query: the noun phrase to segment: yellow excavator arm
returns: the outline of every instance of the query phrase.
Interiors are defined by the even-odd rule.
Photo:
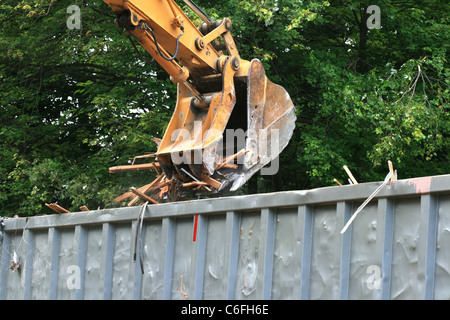
[[[168,178],[174,178],[183,182],[196,181],[215,181],[211,185],[215,191],[227,188],[233,191],[240,187],[255,173],[278,156],[288,143],[295,126],[295,108],[286,90],[268,80],[261,62],[256,59],[248,61],[241,58],[231,33],[232,21],[228,18],[213,22],[193,1],[183,0],[204,21],[197,28],[179,6],[172,0],[104,0],[117,14],[116,24],[124,29],[127,35],[132,35],[140,44],[164,69],[170,75],[171,81],[177,84],[177,102],[174,112],[157,150],[157,160]]]

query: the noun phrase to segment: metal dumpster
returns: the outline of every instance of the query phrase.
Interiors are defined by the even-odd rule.
[[[387,184],[356,218],[346,232],[341,234],[341,229],[356,209],[382,182],[378,182],[305,190],[199,200],[147,206],[143,215],[142,230],[139,221],[141,206],[11,219],[4,219],[1,250],[0,299],[450,299],[450,175],[401,180]]]

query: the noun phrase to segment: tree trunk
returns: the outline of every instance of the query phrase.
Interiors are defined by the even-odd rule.
[[[360,7],[361,18],[359,22],[359,34],[358,53],[358,57],[356,66],[356,70],[360,73],[365,73],[368,71],[367,56],[367,35],[368,31],[367,24],[367,20],[368,16],[366,12],[368,6],[362,3]]]

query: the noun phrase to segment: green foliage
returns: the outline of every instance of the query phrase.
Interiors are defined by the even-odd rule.
[[[448,1],[377,1],[381,11],[381,29],[368,29],[366,25],[368,2],[349,0],[332,1],[312,0],[229,0],[221,2],[198,0],[198,5],[214,19],[229,17],[233,20],[233,33],[241,56],[246,59],[259,58],[263,63],[269,78],[287,89],[297,108],[296,130],[290,144],[280,156],[280,172],[274,176],[256,176],[239,193],[308,188],[331,185],[333,178],[347,181],[341,165],[348,164],[359,181],[382,180],[387,172],[387,160],[392,160],[401,178],[448,173],[450,124],[448,103],[450,91],[448,56],[450,28]],[[74,212],[83,204],[91,208],[114,206],[112,199],[132,186],[140,186],[154,179],[154,173],[131,173],[109,174],[108,167],[128,163],[133,156],[157,150],[150,137],[161,137],[175,107],[176,89],[164,71],[156,64],[145,64],[140,60],[121,30],[114,25],[114,13],[103,1],[33,0],[3,0],[0,4],[0,216],[52,213],[43,203],[56,202]],[[81,6],[82,29],[66,28],[67,7],[73,4]],[[189,11],[189,17],[197,23],[201,20]],[[188,13],[188,8],[178,1]]]
[[[70,210],[77,210],[82,204],[92,208],[111,206],[113,198],[133,185],[146,183],[153,178],[150,172],[147,176],[134,174],[112,175],[108,174],[108,167],[127,163],[132,156],[155,150],[156,146],[150,139],[154,136],[160,137],[170,116],[170,111],[164,106],[172,106],[174,89],[168,85],[168,77],[158,66],[142,64],[122,32],[114,24],[114,13],[101,0],[79,3],[82,15],[82,28],[71,30],[66,27],[67,8],[73,2],[49,0],[41,1],[24,0],[18,3],[14,1],[2,1],[0,8],[0,84],[0,137],[0,174],[0,215],[30,215],[52,212],[42,205],[46,202],[56,202]]]

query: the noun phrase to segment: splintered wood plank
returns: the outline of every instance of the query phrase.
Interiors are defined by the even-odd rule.
[[[220,189],[221,185],[222,184],[218,181],[205,174],[202,174],[200,178],[202,178],[200,179],[213,187],[217,189]]]
[[[144,193],[150,192],[149,191],[153,188],[154,188],[157,183],[165,176],[164,174],[160,174],[158,177],[149,184],[143,186],[137,189],[138,190]],[[123,194],[114,199],[114,202],[117,203],[130,197],[135,197],[135,193],[134,195],[132,192],[127,192]]]
[[[81,206],[80,209],[82,211],[91,211],[86,207],[88,206]]]
[[[156,143],[159,148],[159,146],[160,144],[162,139],[154,137],[153,136],[151,140]]]
[[[131,187],[130,190],[133,194],[137,195],[141,200],[145,201],[149,201],[155,204],[160,204],[157,201],[143,193],[137,189],[133,187]]]
[[[238,167],[238,165],[236,164],[224,164],[220,166],[220,169],[237,169]]]
[[[221,163],[217,165],[216,170],[223,168],[223,167],[236,159],[241,156],[244,155],[250,151],[251,150],[241,149],[240,151],[235,154],[228,157],[224,159]]]
[[[143,193],[146,193],[161,187],[167,184],[167,182],[164,182],[163,179],[165,178],[165,174],[160,174],[152,183],[142,190]]]
[[[358,184],[357,180],[356,180],[348,167],[349,166],[344,165],[343,167],[346,172],[351,180],[353,184]]]
[[[132,197],[135,195],[131,192],[127,192],[119,196],[114,199],[114,202],[117,203],[130,197]],[[146,188],[152,184],[153,183],[148,184],[137,189],[141,191],[146,189]]]
[[[155,153],[150,153],[148,154],[136,156],[132,158],[129,158],[133,160],[131,164],[132,165],[134,165],[134,161],[135,163],[136,159],[151,158],[156,157]]]
[[[144,194],[157,189],[167,184],[167,182],[164,182],[163,179],[165,176],[166,175],[162,174],[156,178],[152,183],[144,187],[137,189],[141,192],[144,193]],[[134,193],[131,195],[135,197],[128,203],[128,206],[131,206],[135,204],[139,199],[138,195],[137,197]]]
[[[195,182],[184,183],[183,182],[182,187],[186,187],[199,186],[203,186],[208,185],[208,183],[201,181],[193,181]]]
[[[109,173],[123,172],[126,171],[142,170],[153,169],[159,168],[159,163],[155,162],[150,163],[141,164],[133,165],[127,165],[110,167],[109,169]]]
[[[45,205],[54,211],[58,213],[69,213],[71,212],[66,209],[62,207],[57,204],[53,203],[49,204],[45,203]]]

